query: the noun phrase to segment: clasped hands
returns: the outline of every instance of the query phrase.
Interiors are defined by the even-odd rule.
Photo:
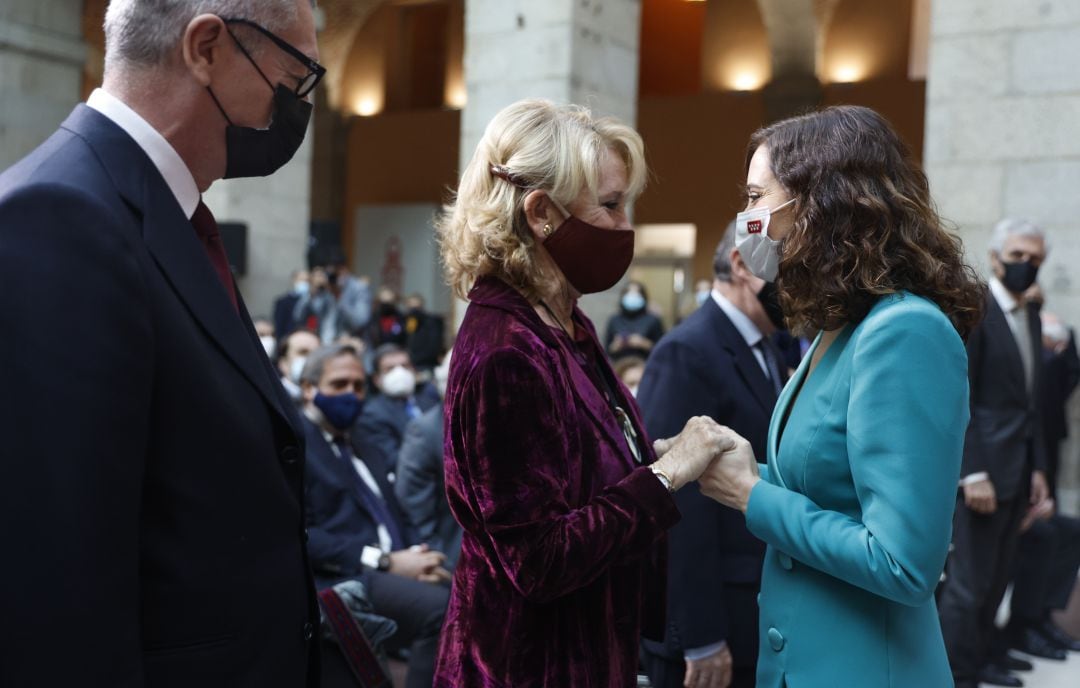
[[[671,479],[673,491],[688,483],[697,480],[703,494],[726,506],[745,512],[751,491],[760,479],[756,459],[749,442],[728,427],[720,425],[707,416],[695,416],[689,420],[683,430],[676,437],[656,440],[653,445],[659,460],[653,465]]]

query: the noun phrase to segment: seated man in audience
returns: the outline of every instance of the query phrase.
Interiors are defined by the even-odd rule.
[[[444,475],[444,460],[443,405],[441,401],[406,426],[405,436],[399,456],[395,491],[402,508],[417,531],[420,538],[447,555],[446,568],[452,570],[456,565],[461,546],[462,530],[451,512],[446,495]],[[434,372],[434,382],[441,399],[445,396],[450,360],[449,352]]]
[[[428,383],[417,384],[416,373],[409,353],[403,348],[395,344],[384,344],[375,349],[373,355],[374,383],[377,393],[367,402],[357,424],[357,432],[354,439],[377,445],[388,458],[387,469],[390,475],[395,472],[397,459],[402,445],[406,426],[409,421],[417,418],[440,401],[437,391]]]
[[[350,430],[362,407],[365,394],[365,374],[358,354],[351,346],[338,344],[318,348],[308,358],[301,376],[306,447],[305,486],[309,554],[319,588],[353,577],[364,583],[375,613],[396,621],[398,629],[385,645],[389,651],[408,649],[408,688],[432,685],[435,653],[448,598],[450,574],[443,566],[445,555],[415,541],[396,500],[391,486],[386,480],[385,457],[376,446],[366,446],[362,441],[350,443]]]
[[[298,405],[302,404],[300,384],[300,376],[309,354],[320,346],[321,342],[317,334],[307,329],[301,328],[294,331],[283,337],[275,354],[275,359],[280,381],[290,396]]]

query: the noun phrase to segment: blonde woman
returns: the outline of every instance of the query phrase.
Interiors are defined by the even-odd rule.
[[[646,173],[641,138],[629,127],[610,119],[594,119],[586,109],[530,99],[510,106],[495,116],[462,176],[457,195],[438,227],[448,280],[470,303],[458,336],[445,399],[446,488],[451,509],[465,530],[436,668],[435,686],[634,686],[641,629],[663,634],[665,530],[680,518],[670,493],[695,479],[728,442],[711,419],[694,418],[675,439],[658,443],[659,461],[644,435],[634,398],[611,371],[591,323],[574,304],[582,294],[610,289],[621,278],[633,257],[634,235],[625,209],[643,188]]]

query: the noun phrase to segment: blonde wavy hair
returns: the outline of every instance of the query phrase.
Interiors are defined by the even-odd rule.
[[[499,277],[534,302],[548,294],[555,284],[535,256],[536,242],[525,218],[524,199],[530,191],[541,189],[566,208],[584,192],[598,194],[601,161],[605,151],[611,149],[625,162],[627,173],[626,203],[631,203],[643,190],[647,176],[642,138],[632,128],[612,118],[595,118],[587,108],[575,105],[559,105],[543,99],[527,99],[506,107],[492,119],[463,173],[456,193],[435,225],[447,282],[458,296],[465,299],[478,278],[489,275]]]

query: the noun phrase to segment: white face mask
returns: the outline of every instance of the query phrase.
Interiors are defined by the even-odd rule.
[[[299,384],[301,375],[306,362],[306,357],[301,356],[294,359],[290,365],[290,378],[294,383]]]
[[[275,347],[276,339],[272,336],[260,336],[260,341],[268,357],[272,356]]]
[[[397,366],[382,376],[380,387],[383,393],[390,397],[400,398],[409,396],[415,391],[416,381],[415,374],[410,370],[402,366]]]
[[[793,203],[795,199],[793,198],[775,208],[761,207],[739,213],[736,218],[736,246],[748,268],[754,275],[768,282],[773,282],[777,279],[780,259],[779,252],[780,242],[768,236],[768,229],[772,214]]]

